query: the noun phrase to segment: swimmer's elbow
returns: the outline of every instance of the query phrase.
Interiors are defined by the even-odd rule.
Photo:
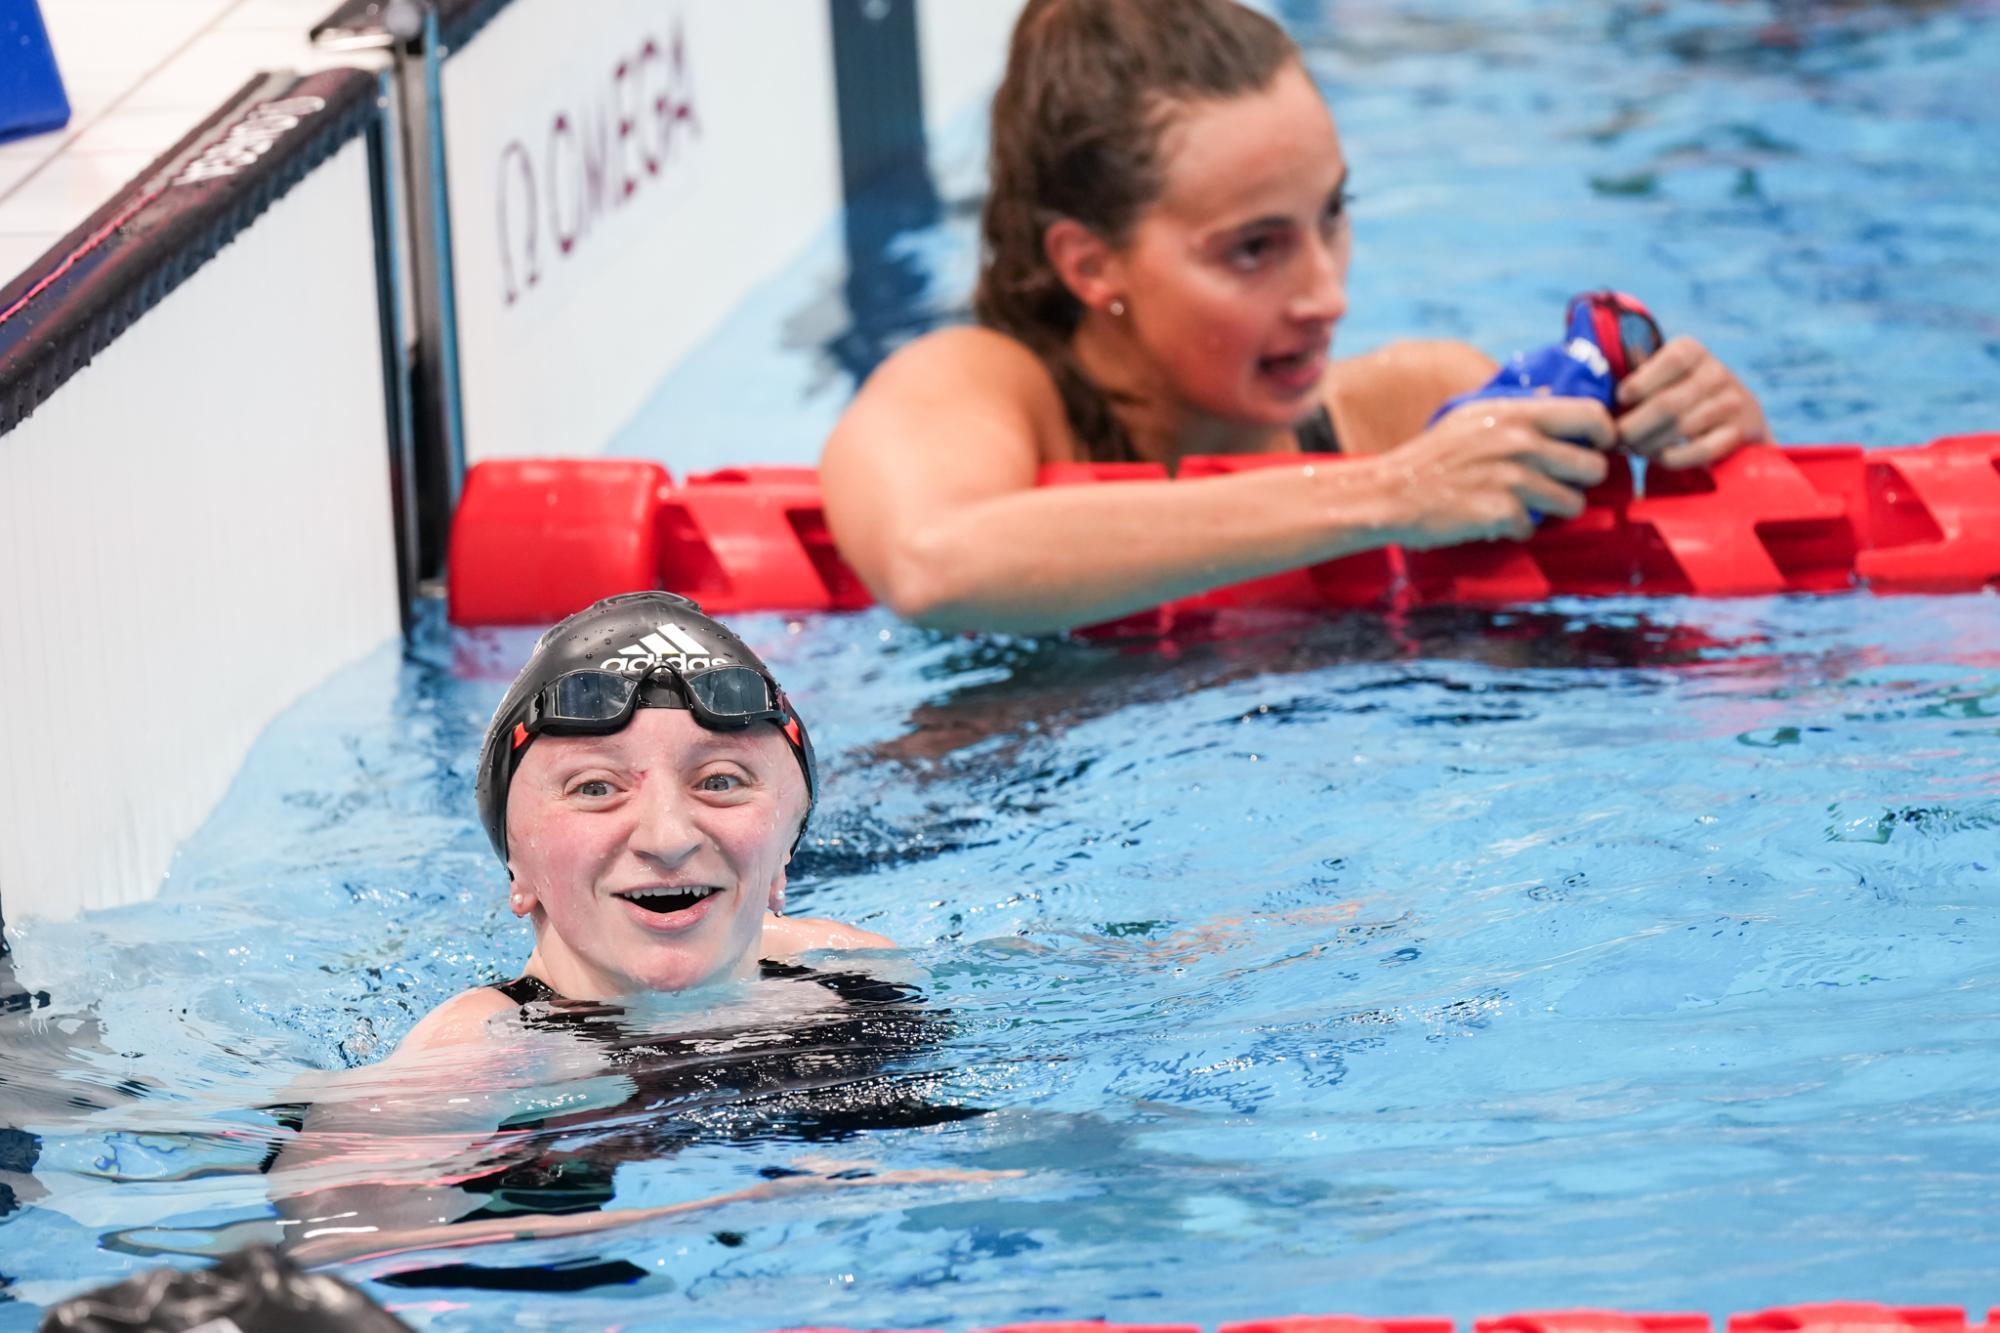
[[[964,604],[970,581],[961,573],[970,554],[937,525],[924,525],[893,543],[878,579],[877,599],[901,620],[919,627],[950,631],[980,628],[966,622]]]
[[[872,586],[879,601],[907,624],[948,633],[1005,633],[1025,635],[1057,634],[1073,627],[1058,608],[1023,590],[1039,585],[1001,573],[1000,566],[981,549],[978,539],[967,535],[963,524],[951,519],[922,525],[890,545]]]

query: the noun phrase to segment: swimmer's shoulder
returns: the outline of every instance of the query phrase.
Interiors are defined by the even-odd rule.
[[[1006,333],[976,323],[937,329],[901,347],[881,364],[869,384],[880,382],[905,390],[942,383],[954,388],[1045,396],[1060,403],[1054,379],[1045,362],[1026,343]]]
[[[791,961],[807,953],[829,950],[890,949],[896,947],[893,941],[876,933],[830,919],[805,917],[775,917],[766,919],[762,947],[763,957],[776,961]]]
[[[1334,414],[1343,448],[1354,453],[1377,453],[1392,448],[1420,432],[1443,401],[1488,382],[1498,365],[1481,350],[1465,342],[1437,339],[1398,340],[1363,354],[1336,362],[1329,370],[1324,397]]]
[[[873,373],[857,395],[848,420],[866,426],[905,422],[953,426],[959,437],[989,435],[1032,451],[1039,461],[1052,461],[1074,452],[1061,395],[1049,367],[1030,347],[1010,335],[977,324],[938,329],[900,348]],[[828,453],[841,442],[838,431]]]
[[[418,1023],[398,1045],[393,1058],[402,1058],[429,1050],[472,1043],[485,1039],[488,1024],[496,1016],[518,1010],[521,1006],[495,987],[485,986],[465,991],[440,1005]]]

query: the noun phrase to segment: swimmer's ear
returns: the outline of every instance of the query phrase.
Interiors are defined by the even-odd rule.
[[[512,885],[510,895],[510,909],[515,916],[524,918],[531,915],[538,905],[538,898],[533,892],[523,887],[522,883],[515,875],[511,863],[507,868]]]
[[[785,909],[785,895],[787,880],[785,872],[781,869],[774,878],[769,892],[767,906],[773,916],[783,916]]]
[[[1123,267],[1115,250],[1098,234],[1077,220],[1065,218],[1051,223],[1044,232],[1043,241],[1045,255],[1052,269],[1074,297],[1089,310],[1106,311],[1123,296]]]

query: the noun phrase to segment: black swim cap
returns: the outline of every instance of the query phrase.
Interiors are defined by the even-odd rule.
[[[526,721],[531,702],[551,681],[576,670],[605,670],[636,677],[663,665],[691,674],[716,666],[746,666],[771,676],[761,659],[735,634],[703,613],[692,599],[664,591],[643,591],[609,597],[562,620],[540,637],[529,659],[501,701],[487,730],[479,759],[475,796],[481,820],[502,863],[509,859],[505,825],[508,792],[520,749],[512,740],[514,731]],[[781,691],[778,704],[791,714],[791,725],[782,729],[792,741],[805,778],[808,801],[799,836],[817,798],[816,766],[809,736]]]

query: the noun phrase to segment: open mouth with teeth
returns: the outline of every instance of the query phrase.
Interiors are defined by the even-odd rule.
[[[654,887],[622,893],[617,896],[653,916],[668,917],[690,910],[723,890],[713,886],[678,886],[674,887]]]
[[[1316,382],[1322,363],[1322,353],[1318,347],[1306,347],[1296,352],[1259,358],[1257,365],[1260,373],[1289,386]]]

